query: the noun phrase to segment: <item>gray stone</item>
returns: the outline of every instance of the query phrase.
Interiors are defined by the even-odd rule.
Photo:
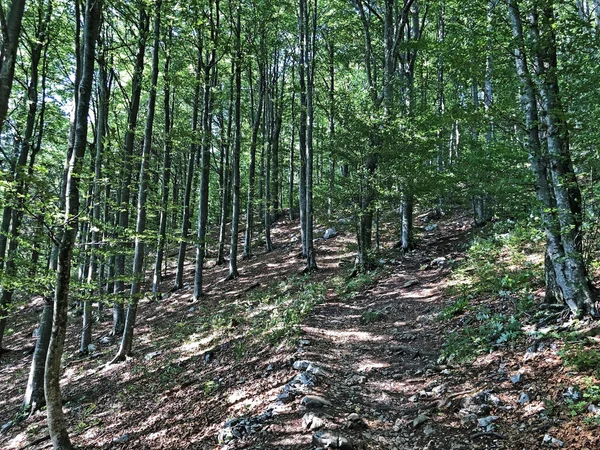
[[[116,444],[128,442],[131,438],[131,436],[127,433],[117,438],[113,439],[113,443],[117,443]]]
[[[323,427],[325,423],[324,419],[313,412],[307,412],[302,419],[302,424],[305,429],[313,431]]]
[[[298,360],[293,363],[293,368],[296,370],[306,370],[311,364],[311,362],[306,360]]]
[[[100,344],[105,345],[110,345],[112,341],[110,337],[108,336],[104,336],[99,339]]]
[[[313,445],[321,446],[326,449],[332,449],[351,450],[354,448],[352,442],[346,437],[338,433],[331,432],[327,431],[319,431],[314,434],[312,439]]]
[[[335,228],[328,228],[323,235],[324,240],[325,239],[329,239],[333,237],[337,236],[337,232],[336,232]]]
[[[434,431],[433,427],[429,424],[428,424],[424,427],[423,432],[425,436],[429,436],[433,434],[434,432]]]
[[[587,409],[588,411],[589,412],[594,414],[595,415],[600,415],[600,408],[597,406],[593,404],[590,404]]]
[[[547,434],[545,434],[543,438],[543,443],[550,447],[556,448],[560,448],[563,447],[564,443],[558,439],[551,436]]]
[[[572,386],[570,386],[564,394],[563,392],[563,397],[568,400],[576,401],[580,399],[581,398],[581,394],[577,388]]]
[[[510,377],[511,382],[514,384],[516,384],[522,381],[522,375],[519,373],[516,374]]]
[[[162,354],[162,351],[154,351],[156,352],[152,352],[145,355],[145,360],[150,360]]]
[[[412,423],[415,428],[426,422],[430,420],[430,417],[426,415],[422,414],[421,414],[415,418]]]
[[[321,376],[324,377],[329,378],[333,375],[326,370],[312,363],[310,363],[306,369],[306,371],[311,373],[317,376]]]
[[[524,392],[520,394],[519,401],[520,404],[524,404],[529,403],[530,399],[528,395]]]
[[[432,224],[429,224],[424,228],[426,232],[431,232],[437,229],[438,227],[438,225],[434,223],[430,223]]]
[[[478,426],[483,428],[487,428],[491,426],[494,422],[498,420],[499,416],[489,416],[478,419]]]
[[[300,404],[308,408],[321,408],[331,406],[331,404],[329,401],[322,397],[314,395],[307,395],[302,398]]]
[[[368,427],[364,420],[356,413],[351,413],[346,419],[344,426],[350,429],[360,430],[368,428]]]
[[[314,387],[316,386],[318,382],[318,378],[317,377],[314,373],[307,371],[303,372],[299,373],[301,374],[297,374],[293,381],[294,382],[298,382],[303,385],[306,386],[310,387]]]

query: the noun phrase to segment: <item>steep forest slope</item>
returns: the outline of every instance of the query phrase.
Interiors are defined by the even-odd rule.
[[[303,261],[298,258],[298,225],[285,221],[275,224],[273,238],[277,245],[272,253],[260,253],[240,265],[241,278],[225,283],[226,269],[209,264],[207,297],[194,303],[188,286],[165,297],[141,301],[134,356],[123,363],[108,365],[118,345],[110,336],[109,311],[93,332],[94,353],[81,358],[73,326],[67,341],[63,387],[66,415],[74,443],[82,448],[113,449],[251,448],[258,449],[344,448],[367,449],[500,449],[562,447],[571,449],[598,448],[597,423],[600,388],[591,366],[598,354],[584,351],[585,333],[593,324],[563,324],[560,314],[534,317],[529,313],[539,309],[540,293],[533,274],[526,274],[535,293],[529,306],[516,303],[505,291],[495,300],[475,285],[468,306],[457,293],[464,273],[473,273],[474,246],[493,235],[493,224],[484,229],[473,229],[469,218],[457,215],[419,226],[417,250],[403,255],[395,249],[384,250],[376,271],[348,279],[353,260],[352,235],[341,230],[334,238],[316,240],[319,271],[302,276]],[[18,411],[26,380],[37,313],[35,304],[22,309],[7,346],[15,350],[2,357],[0,419],[5,424]],[[11,428],[0,440],[1,448],[48,448],[44,411]],[[451,340],[472,325],[472,339]],[[565,350],[563,330],[570,331],[570,352]],[[517,279],[520,272],[513,266],[503,274]],[[499,314],[519,322],[518,328],[499,319]],[[496,325],[490,348],[481,346]],[[499,268],[508,259],[502,253],[495,262]],[[79,321],[78,313],[72,310],[70,321]],[[530,248],[531,262],[540,257]],[[519,230],[514,228],[503,235],[516,235]]]

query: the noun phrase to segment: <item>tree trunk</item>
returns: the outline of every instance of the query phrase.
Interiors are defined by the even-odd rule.
[[[149,21],[146,11],[140,10],[138,45],[132,85],[132,95],[128,113],[127,130],[125,138],[123,161],[123,181],[120,189],[119,208],[119,229],[124,234],[129,227],[129,215],[133,166],[134,143],[140,105],[142,86],[142,77],[144,66],[144,58]],[[113,309],[113,335],[121,335],[125,322],[124,303],[125,285],[124,281],[126,258],[125,253],[121,252],[116,255],[115,264],[115,277],[114,292],[117,297]]]
[[[212,124],[212,94],[211,90],[212,86],[216,84],[217,71],[216,64],[216,48],[213,46],[204,68],[203,116],[202,121],[203,125],[201,163],[201,168],[199,188],[199,195],[198,218],[196,253],[195,275],[194,280],[194,299],[198,299],[204,295],[203,290],[203,268],[206,252],[206,245],[207,235],[209,191],[211,138],[212,134],[211,126]],[[216,5],[216,13],[213,13],[211,4],[210,18],[211,28],[211,42],[216,45],[218,29],[219,4],[217,0]]]
[[[229,272],[227,280],[236,279],[239,275],[237,268],[238,242],[240,207],[240,164],[241,142],[241,68],[242,61],[241,40],[241,16],[240,5],[238,5],[236,12],[236,22],[234,30],[235,38],[235,57],[234,61],[235,67],[235,106],[234,110],[235,132],[235,138],[232,157],[233,195],[233,203],[231,227],[231,244],[230,249]]]
[[[124,331],[119,351],[112,362],[121,361],[131,354],[133,335],[141,286],[144,279],[144,263],[145,249],[144,234],[146,230],[146,205],[148,185],[148,167],[151,150],[156,101],[156,94],[159,71],[160,34],[161,14],[161,0],[157,0],[155,4],[154,35],[151,82],[148,103],[148,111],[145,128],[140,167],[136,227],[135,247],[133,267],[133,277]]]
[[[258,103],[255,114],[252,129],[250,148],[250,159],[248,173],[249,180],[248,183],[248,192],[246,214],[246,223],[243,252],[243,259],[251,258],[252,253],[252,233],[253,223],[255,186],[256,168],[256,151],[258,143],[258,135],[260,127],[263,109],[263,105],[265,93],[265,82],[264,67],[259,65],[259,92]]]
[[[202,52],[200,48],[198,52],[198,57],[196,71],[196,80],[192,118],[192,132],[194,141],[191,146],[188,159],[186,180],[182,210],[181,238],[179,247],[177,265],[174,289],[177,290],[183,288],[183,280],[185,269],[185,261],[187,249],[187,243],[190,227],[190,208],[194,174],[194,169],[198,151],[198,145],[195,141],[198,127],[200,103],[200,93],[202,66]]]
[[[509,12],[513,34],[516,42],[515,57],[516,70],[522,87],[522,105],[525,115],[528,138],[527,144],[530,155],[530,165],[536,179],[536,190],[538,198],[542,204],[542,217],[547,239],[547,272],[553,266],[555,276],[548,276],[547,297],[558,297],[567,304],[574,315],[579,316],[586,314],[593,316],[598,315],[593,302],[578,240],[580,228],[580,216],[577,209],[578,187],[570,158],[567,129],[560,118],[564,113],[559,99],[554,36],[549,24],[552,13],[551,9],[545,9],[545,28],[544,41],[540,37],[537,18],[534,12],[529,23],[532,40],[536,52],[537,64],[541,79],[539,83],[541,102],[538,102],[533,76],[529,70],[521,17],[517,0],[508,0]],[[543,105],[545,116],[544,121],[548,129],[546,134],[548,153],[544,155],[540,141],[538,103]]]
[[[157,294],[160,288],[162,267],[164,256],[164,250],[166,239],[166,233],[168,216],[169,188],[171,177],[171,164],[172,142],[171,130],[173,123],[171,111],[171,88],[170,69],[171,53],[170,48],[172,43],[173,27],[171,26],[168,33],[168,44],[169,49],[166,53],[163,76],[164,80],[164,145],[162,175],[160,212],[159,221],[158,238],[152,289],[153,294]]]
[[[44,379],[45,371],[45,365],[52,327],[52,320],[54,305],[52,298],[46,297],[38,329],[38,333],[25,394],[22,406],[24,411],[28,411],[29,413],[33,413],[45,405]]]
[[[82,170],[82,163],[86,148],[87,121],[93,81],[95,48],[100,28],[102,0],[86,0],[85,12],[82,78],[78,87],[79,93],[78,97],[74,145],[67,171],[65,190],[65,203],[64,219],[58,252],[53,322],[45,369],[45,390],[48,428],[52,444],[55,450],[69,450],[73,448],[69,438],[62,408],[60,389],[60,369],[67,324],[67,314],[72,258],[79,211],[79,177]]]
[[[0,6],[3,22],[2,32],[3,36],[2,43],[0,49],[0,130],[1,132],[8,110],[8,105],[13,83],[17,52],[25,4],[25,0],[11,0],[10,9],[6,15],[2,6]],[[6,16],[6,21],[3,20]]]

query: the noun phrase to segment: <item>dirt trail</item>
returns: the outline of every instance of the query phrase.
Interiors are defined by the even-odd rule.
[[[225,283],[226,268],[209,263],[206,272],[207,296],[199,302],[191,302],[191,285],[160,300],[144,299],[140,305],[134,357],[121,364],[106,367],[118,347],[118,341],[109,337],[110,309],[94,329],[95,352],[86,358],[77,354],[79,317],[73,310],[66,347],[63,392],[66,414],[75,445],[88,449],[269,449],[292,450],[321,448],[423,450],[537,449],[547,433],[563,438],[566,448],[593,450],[600,446],[593,432],[582,433],[575,422],[541,416],[547,399],[560,400],[569,382],[554,347],[540,345],[524,360],[527,343],[479,357],[472,366],[452,366],[439,359],[445,335],[463,325],[456,321],[438,321],[437,314],[448,303],[444,290],[473,233],[467,217],[446,217],[427,230],[420,222],[417,249],[405,256],[388,249],[375,278],[347,279],[347,289],[332,288],[330,281],[345,272],[353,257],[353,234],[343,232],[332,239],[315,241],[320,270],[310,276],[310,281],[328,287],[323,300],[301,323],[301,336],[270,343],[255,327],[261,313],[263,322],[278,301],[268,292],[275,284],[310,283],[299,277],[304,265],[299,253],[299,225],[283,220],[273,228],[274,251],[267,254],[258,249],[251,260],[240,262],[241,278]],[[39,304],[34,302],[17,313],[7,344],[15,349],[0,360],[0,424],[9,420],[18,410],[31,358],[29,352]],[[48,448],[44,412],[39,412],[0,437],[1,449]],[[511,374],[523,373],[525,382],[510,383]],[[532,400],[524,406],[517,400],[526,391]],[[284,310],[294,300],[293,295],[278,305]],[[191,256],[185,280],[193,280]],[[492,420],[494,426],[480,426],[479,419]],[[174,273],[170,273],[164,284],[167,289]]]

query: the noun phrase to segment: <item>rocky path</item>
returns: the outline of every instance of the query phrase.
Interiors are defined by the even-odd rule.
[[[449,247],[439,245],[459,238],[464,228],[460,222],[442,233],[432,233],[420,251],[386,262],[386,272],[367,290],[356,296],[330,295],[325,303],[319,305],[304,326],[300,345],[292,360],[287,382],[273,406],[272,417],[248,448],[268,448],[411,449],[430,449],[502,448],[501,440],[491,431],[472,432],[461,426],[461,421],[454,412],[473,394],[447,382],[453,373],[450,367],[438,363],[444,332],[443,326],[435,317],[441,306],[443,291],[451,271]]]

